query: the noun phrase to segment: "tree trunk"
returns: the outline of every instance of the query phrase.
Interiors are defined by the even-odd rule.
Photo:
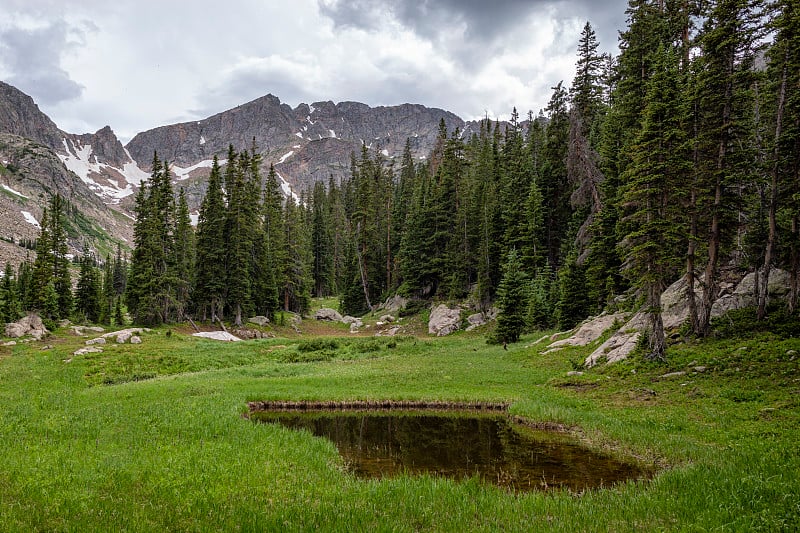
[[[652,282],[648,284],[646,309],[647,308],[649,327],[649,341],[650,351],[646,358],[650,360],[666,361],[665,350],[665,335],[661,311],[661,289],[660,284]]]
[[[787,48],[785,53],[778,99],[778,106],[776,114],[775,140],[774,147],[768,220],[769,227],[764,260],[763,275],[757,301],[757,320],[763,320],[766,315],[766,310],[768,303],[768,284],[777,231],[776,217],[779,191],[779,165],[780,155],[779,144],[782,133],[782,124],[785,106],[787,75],[787,65],[789,57],[789,49]]]

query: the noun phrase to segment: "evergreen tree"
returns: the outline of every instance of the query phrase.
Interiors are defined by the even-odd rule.
[[[270,165],[270,169],[266,179],[261,210],[262,226],[262,233],[264,255],[263,276],[257,300],[257,307],[265,316],[272,318],[279,307],[279,293],[281,288],[285,286],[284,271],[283,267],[287,260],[285,230],[283,221],[282,196],[279,180],[273,165]]]
[[[626,181],[622,199],[627,211],[622,221],[624,237],[621,245],[625,254],[625,266],[634,283],[641,288],[645,296],[645,312],[648,318],[649,359],[665,360],[665,339],[661,311],[661,294],[678,270],[682,238],[686,233],[681,218],[681,184],[685,182],[686,164],[684,131],[679,107],[674,105],[681,95],[680,78],[678,70],[679,58],[676,53],[661,46],[654,61],[655,72],[647,86],[647,105],[644,110],[643,127],[633,147],[632,161],[622,178]]]
[[[80,274],[78,279],[75,297],[75,304],[76,310],[83,320],[93,323],[99,322],[102,312],[102,302],[103,300],[100,273],[93,258],[86,249],[81,259],[80,270]]]
[[[746,125],[752,105],[752,95],[748,93],[751,86],[754,45],[758,35],[760,13],[757,0],[720,0],[712,3],[699,40],[702,53],[698,58],[697,103],[700,114],[698,135],[696,139],[698,155],[698,208],[710,213],[707,232],[706,263],[704,274],[703,293],[696,326],[698,335],[707,335],[710,331],[711,308],[719,293],[718,271],[721,251],[735,234],[725,229],[736,227],[732,192],[741,172],[756,162],[748,154]]]
[[[513,343],[518,341],[524,328],[528,303],[528,278],[524,272],[516,250],[511,250],[503,267],[503,275],[497,291],[497,305],[499,312],[497,319],[497,326],[494,334],[496,341],[504,343]]]
[[[331,217],[331,212],[324,184],[320,182],[315,182],[311,200],[312,222],[312,243],[314,290],[314,297],[330,296],[336,287],[335,283],[333,234],[334,228]]]
[[[176,215],[174,245],[175,255],[174,264],[176,287],[176,303],[178,307],[177,315],[180,320],[184,316],[190,300],[190,291],[193,284],[192,278],[195,260],[195,235],[192,226],[184,189],[180,188]]]
[[[244,170],[249,165],[246,152],[237,156],[231,147],[225,176],[228,196],[228,203],[225,220],[225,254],[227,265],[226,301],[233,314],[235,326],[242,326],[242,313],[248,311],[251,294],[250,256],[253,245],[253,226],[256,222],[248,208],[247,190]]]
[[[311,257],[310,236],[303,220],[302,206],[298,204],[290,195],[285,202],[283,218],[283,224],[286,247],[286,259],[283,265],[283,279],[282,294],[284,305],[284,310],[301,314],[307,311],[310,305],[313,280],[311,273]]]
[[[215,156],[208,181],[208,187],[201,204],[197,228],[196,249],[194,275],[193,300],[198,311],[204,319],[208,318],[212,322],[223,317],[226,274],[225,222],[226,210],[222,186],[222,178],[218,160]]]

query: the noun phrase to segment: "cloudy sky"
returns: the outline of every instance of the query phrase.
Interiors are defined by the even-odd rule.
[[[203,118],[271,92],[293,107],[302,102],[356,100],[372,106],[410,102],[447,109],[467,120],[480,117],[506,118],[514,105],[523,114],[545,107],[554,84],[563,79],[567,86],[573,78],[578,36],[587,19],[597,32],[601,50],[616,53],[618,32],[624,25],[627,0],[228,0],[0,0],[0,79],[28,93],[61,128],[72,133],[94,132],[108,123],[125,143],[135,133],[161,125]]]

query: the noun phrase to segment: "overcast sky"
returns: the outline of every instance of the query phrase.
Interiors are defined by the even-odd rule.
[[[223,2],[210,0],[0,0],[0,78],[29,94],[62,129],[72,133],[94,132],[108,123],[124,143],[136,133],[161,125],[203,118],[270,93],[292,106],[323,100],[363,102],[371,106],[415,103],[446,109],[468,120],[481,117],[506,118],[514,105],[522,115],[545,107],[555,84],[562,80],[569,86],[574,74],[577,40],[587,19],[596,30],[601,51],[617,52],[617,37],[625,22],[627,0],[230,0]]]

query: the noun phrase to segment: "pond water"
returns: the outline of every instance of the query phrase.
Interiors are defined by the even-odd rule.
[[[338,411],[298,412],[262,411],[253,413],[252,418],[264,422],[278,423],[292,429],[304,430],[334,442],[349,468],[355,475],[366,478],[376,478],[425,473],[459,479],[478,476],[484,481],[515,491],[545,490],[562,488],[577,491],[608,486],[631,479],[650,477],[647,472],[635,466],[595,452],[582,446],[564,434],[533,429],[510,420],[508,416],[500,414],[436,412],[358,412]]]

